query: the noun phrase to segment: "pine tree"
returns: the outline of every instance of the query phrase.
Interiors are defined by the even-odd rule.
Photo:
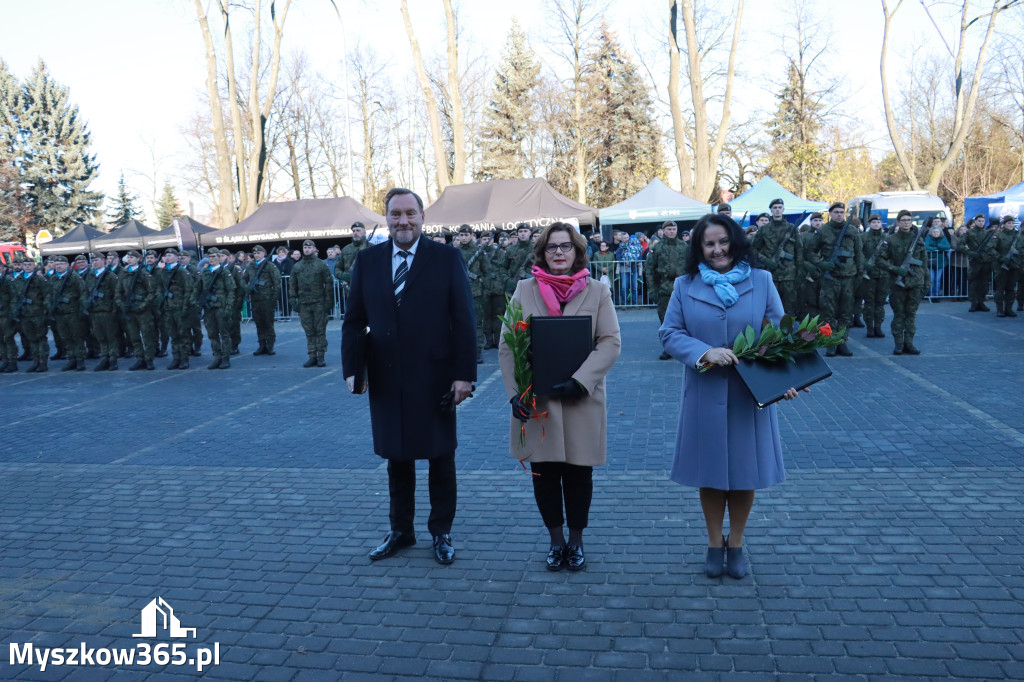
[[[587,157],[593,159],[588,176],[587,202],[594,206],[607,206],[628,198],[644,187],[655,177],[666,178],[663,153],[663,134],[656,122],[651,94],[637,68],[624,52],[608,26],[602,23],[597,44],[591,52],[586,83],[588,93],[587,100],[592,110],[589,117],[592,129],[587,133],[593,147]]]
[[[32,217],[34,231],[46,228],[59,235],[79,222],[90,220],[102,203],[102,194],[87,189],[98,171],[95,155],[88,154],[91,135],[79,117],[78,107],[69,102],[69,90],[52,79],[45,65],[41,60],[23,85],[20,108],[17,113],[19,134],[15,149],[15,155]]]
[[[15,77],[10,72],[5,62],[0,58],[0,162],[15,163],[16,151],[20,135],[20,126],[22,103],[21,89]]]
[[[118,189],[116,198],[111,199],[109,210],[107,212],[107,222],[112,228],[116,228],[132,220],[136,219],[141,215],[141,211],[137,209],[135,203],[138,199],[138,195],[130,195],[126,186],[124,176],[122,171],[118,184]]]
[[[156,212],[158,229],[164,229],[171,226],[174,218],[181,216],[182,212],[176,199],[171,184],[165,182],[164,188],[158,203]]]
[[[476,180],[522,178],[528,165],[523,145],[534,132],[537,123],[533,112],[532,99],[540,67],[517,21],[514,18],[499,68],[496,73],[490,104],[486,111],[482,134],[483,157],[480,169],[476,174]]]
[[[778,105],[776,113],[768,123],[768,130],[771,136],[769,155],[769,174],[781,184],[805,199],[821,173],[821,148],[818,142],[818,137],[821,127],[821,105],[806,89],[806,77],[791,59],[787,74],[787,86],[777,95]]]

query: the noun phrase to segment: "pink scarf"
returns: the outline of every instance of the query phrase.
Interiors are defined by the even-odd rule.
[[[549,273],[537,266],[532,266],[532,273],[538,283],[541,296],[551,316],[562,316],[560,304],[569,302],[585,289],[587,282],[587,278],[590,274],[589,269],[584,269],[572,275],[554,275]]]

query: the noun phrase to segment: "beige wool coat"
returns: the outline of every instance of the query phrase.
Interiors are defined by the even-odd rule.
[[[594,350],[573,377],[588,390],[589,395],[573,402],[545,397],[537,397],[538,411],[549,413],[542,424],[532,418],[526,423],[526,446],[520,445],[521,422],[510,415],[510,454],[517,459],[533,462],[562,462],[584,466],[600,466],[606,463],[607,420],[605,378],[619,356],[621,349],[620,330],[609,287],[605,284],[589,277],[585,289],[565,305],[563,316],[591,315],[594,340]],[[548,316],[548,311],[541,297],[537,280],[530,279],[520,281],[512,298],[521,304],[524,316]],[[499,362],[507,395],[510,399],[516,392],[512,351],[505,343],[503,330],[499,345]]]

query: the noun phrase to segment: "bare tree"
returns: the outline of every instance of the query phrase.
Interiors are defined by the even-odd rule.
[[[669,0],[670,88],[670,105],[676,142],[675,147],[683,192],[702,201],[709,199],[715,187],[720,159],[731,122],[731,104],[744,5],[744,0],[737,0],[735,12],[730,17],[733,29],[727,60],[721,118],[717,126],[711,125],[708,114],[708,99],[704,91],[705,80],[702,71],[704,61],[711,51],[710,47],[701,49],[695,0]],[[678,18],[681,13],[684,27],[685,47],[691,104],[693,116],[692,158],[679,140],[680,132],[685,138],[686,124],[679,93],[681,68],[678,37]]]
[[[928,179],[924,188],[933,194],[937,193],[943,175],[949,168],[961,151],[973,124],[988,49],[1000,14],[1009,8],[1018,4],[1021,0],[992,0],[990,10],[970,19],[970,0],[962,0],[958,35],[955,50],[949,46],[936,24],[936,29],[953,61],[954,87],[952,126],[941,155],[928,170]],[[897,158],[913,189],[918,190],[922,187],[898,130],[888,86],[887,60],[890,35],[894,17],[905,1],[898,0],[890,11],[890,0],[881,0],[884,18],[883,37],[880,60],[880,71],[883,101],[889,133]],[[975,58],[973,74],[969,83],[965,84],[964,77],[966,50],[969,28],[979,21],[985,21],[985,33]],[[931,14],[927,3],[922,0],[922,5],[931,19]]]

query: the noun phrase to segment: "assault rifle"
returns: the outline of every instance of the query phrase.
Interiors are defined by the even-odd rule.
[[[479,257],[484,253],[485,249],[478,246],[474,254],[466,264],[466,268],[468,276],[471,281],[474,281],[478,279],[478,275],[471,272],[470,273],[470,269]]]
[[[1020,238],[1021,230],[1018,230],[1009,250],[1002,260],[1001,270],[1008,271],[1011,269],[1010,264],[1014,257],[1019,253],[1018,242]],[[1022,226],[1022,230],[1024,230],[1024,226]]]
[[[794,255],[785,252],[785,248],[791,239],[793,239],[797,234],[799,229],[799,225],[793,225],[793,226],[779,246],[775,258],[776,263],[781,264],[781,259],[793,259]]]
[[[974,251],[969,254],[972,258],[980,257],[985,247],[996,232],[992,229],[988,230],[985,236],[982,241]]]
[[[922,265],[922,261],[913,257],[914,252],[918,245],[922,242],[922,238],[926,231],[926,227],[922,225],[910,247],[907,252],[900,269],[905,269],[913,265]],[[901,273],[894,282],[895,285],[905,289],[906,286],[903,281],[903,276]]]
[[[167,301],[173,298],[173,292],[171,292],[171,288],[175,276],[181,266],[177,266],[171,270],[171,271],[156,307],[156,313],[158,316],[162,314],[163,310],[167,303]]]
[[[136,266],[136,269],[134,273],[130,284],[128,285],[126,294],[122,302],[122,316],[124,319],[128,319],[131,308],[132,301],[135,300],[134,291],[139,276],[142,271],[142,266]]]
[[[25,305],[31,304],[34,300],[27,296],[32,282],[36,278],[36,274],[34,271],[27,279],[24,292],[22,294],[11,316],[11,321],[16,324],[21,322],[21,313]]]
[[[216,302],[218,297],[209,293],[213,290],[218,278],[223,271],[223,267],[217,269],[211,279],[208,287],[204,288],[197,300],[198,307],[202,310],[205,308],[208,302]]]
[[[257,286],[263,286],[266,284],[261,279],[264,269],[267,265],[269,258],[265,258],[254,275],[253,279],[246,288],[246,295],[251,295]]]
[[[843,225],[834,243],[831,255],[826,261],[836,265],[840,257],[850,257],[853,253],[840,249],[850,224],[847,220]],[[834,279],[830,271],[825,271],[823,277],[829,280]]]
[[[532,249],[516,271],[516,276],[515,278],[517,281],[525,278],[525,269],[528,263],[532,260],[533,256]]]
[[[74,275],[67,270],[62,277],[60,285],[52,297],[47,308],[47,321],[52,323],[53,319],[53,315],[58,306],[62,303],[67,303],[71,300],[63,296],[63,293],[69,278]]]
[[[867,271],[874,268],[878,256],[884,246],[888,245],[888,241],[883,237],[879,242],[871,256],[865,264],[865,271],[863,275],[864,279],[870,279],[870,276]]]
[[[104,268],[104,271],[97,277],[95,285],[89,293],[82,312],[87,316],[90,314],[90,310],[93,304],[98,300],[104,297],[103,293],[99,291],[99,288],[103,279],[109,270]]]

